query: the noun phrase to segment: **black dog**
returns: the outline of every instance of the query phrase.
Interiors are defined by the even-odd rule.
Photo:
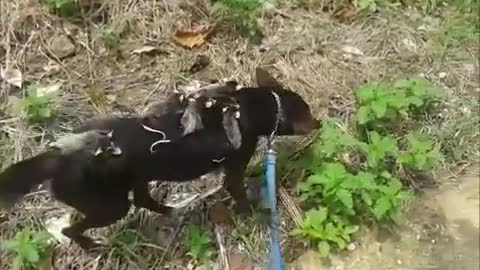
[[[64,235],[69,236],[86,249],[95,245],[90,238],[83,236],[83,232],[88,229],[110,225],[125,215],[129,208],[128,191],[134,189],[134,204],[160,213],[168,211],[167,207],[157,204],[148,193],[148,182],[157,179],[168,181],[188,181],[204,174],[223,167],[227,175],[225,185],[236,201],[240,211],[250,210],[243,185],[243,176],[245,168],[255,149],[259,136],[269,135],[274,131],[278,135],[308,134],[316,125],[308,106],[299,95],[284,89],[269,75],[259,70],[257,74],[258,88],[245,88],[230,94],[240,105],[240,120],[237,116],[236,106],[227,108],[217,105],[202,109],[200,113],[204,127],[182,137],[182,128],[179,121],[183,115],[176,110],[168,110],[151,117],[145,117],[142,122],[152,128],[163,132],[166,136],[144,129],[137,118],[118,118],[95,121],[80,130],[97,129],[110,129],[114,131],[114,141],[123,151],[122,155],[98,164],[91,163],[83,176],[70,180],[70,171],[74,171],[75,162],[70,162],[59,171],[52,182],[52,189],[56,198],[77,209],[85,215],[84,219],[63,230]],[[241,137],[240,149],[233,146],[226,132],[224,122],[226,115],[237,119]],[[159,139],[174,138],[171,143],[157,144],[153,156],[150,151],[151,144]],[[34,173],[27,168],[22,173],[30,175]]]

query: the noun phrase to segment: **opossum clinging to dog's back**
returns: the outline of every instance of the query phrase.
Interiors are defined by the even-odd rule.
[[[50,148],[59,149],[63,155],[67,155],[80,150],[84,151],[89,152],[95,156],[97,156],[103,153],[107,152],[115,156],[122,154],[122,150],[117,146],[115,144],[113,140],[113,131],[105,130],[91,130],[85,132],[67,135],[62,137],[56,141],[50,144]]]
[[[223,85],[205,88],[189,95],[187,97],[188,104],[182,117],[180,122],[183,129],[183,134],[185,135],[193,132],[196,130],[203,128],[203,124],[200,115],[201,110],[204,108],[209,108],[215,104],[218,101],[216,100],[221,98],[225,100],[230,100],[230,104],[236,103],[232,95],[236,90],[237,82],[233,81],[228,81]]]
[[[209,125],[206,121],[214,125],[218,122],[223,124],[226,134],[229,140],[235,148],[240,146],[241,139],[239,127],[237,121],[240,116],[239,106],[232,94],[236,91],[237,83],[234,81],[229,81],[222,85],[211,86],[187,95],[184,91],[176,90],[164,100],[150,105],[145,111],[143,115],[142,124],[153,129],[157,129],[157,121],[164,114],[173,112],[181,114],[179,126],[181,130],[182,136],[184,136]],[[218,102],[224,111],[222,119],[216,119],[217,114],[213,113],[211,118],[207,110],[211,108]],[[202,120],[201,113],[205,113]]]

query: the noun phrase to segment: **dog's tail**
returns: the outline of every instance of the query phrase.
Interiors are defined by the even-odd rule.
[[[54,173],[58,168],[61,153],[55,150],[51,150],[11,165],[0,174],[0,209],[9,209],[20,199],[34,187],[39,185],[46,180],[53,177]]]

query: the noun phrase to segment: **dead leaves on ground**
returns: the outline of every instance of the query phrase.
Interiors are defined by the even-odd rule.
[[[208,36],[211,32],[208,26],[199,26],[191,29],[185,30],[187,29],[177,29],[177,30],[174,35],[174,40],[178,45],[191,49],[202,45],[205,43]]]
[[[351,2],[338,7],[333,13],[333,17],[341,23],[351,24],[349,23],[351,23],[357,18],[358,12]]]

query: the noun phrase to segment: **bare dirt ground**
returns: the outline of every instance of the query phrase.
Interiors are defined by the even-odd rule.
[[[105,1],[101,7],[101,18],[91,15],[89,20],[82,20],[78,23],[52,15],[35,0],[0,1],[0,66],[21,71],[24,85],[37,84],[46,87],[57,86],[56,119],[41,131],[26,126],[15,108],[15,102],[23,92],[1,80],[2,97],[0,159],[3,167],[43,150],[48,140],[67,132],[84,120],[98,114],[129,114],[141,112],[146,104],[161,97],[178,83],[191,84],[196,80],[205,83],[232,77],[243,84],[253,84],[253,71],[256,66],[264,66],[289,88],[305,96],[317,117],[335,116],[344,117],[351,113],[353,103],[352,88],[361,83],[421,74],[446,90],[448,96],[441,126],[424,126],[440,141],[446,142],[448,152],[463,164],[478,159],[479,135],[478,99],[480,94],[478,52],[478,40],[466,40],[452,46],[438,47],[438,39],[451,38],[445,32],[452,15],[426,16],[412,9],[391,12],[387,11],[365,17],[360,16],[348,25],[331,16],[333,8],[326,3],[296,7],[290,1],[264,11],[261,21],[265,36],[261,44],[253,44],[219,22],[210,12],[204,1],[125,1],[121,0]],[[388,237],[382,243],[377,241],[377,234],[365,233],[354,251],[334,259],[332,269],[478,269],[478,174],[458,181],[460,190],[450,186],[451,180],[444,181],[440,190],[429,191],[414,204],[409,225],[399,231],[395,241]],[[140,211],[133,211],[125,220],[110,228],[95,230],[92,234],[107,237],[111,244],[107,250],[98,254],[86,254],[73,244],[63,243],[56,246],[49,269],[189,269],[181,241],[182,224],[192,222],[207,224],[204,212],[198,207],[186,218],[168,220]],[[9,239],[18,228],[43,226],[54,217],[63,217],[71,211],[40,191],[30,195],[9,214],[0,214],[0,242]],[[265,227],[261,224],[236,220],[236,228],[227,238],[229,251],[244,254],[259,268],[265,260]],[[214,23],[218,25],[203,45],[193,49],[182,48],[173,42],[174,31],[198,24],[213,28]],[[287,217],[284,222],[283,247],[287,262],[292,262],[307,250],[303,244],[288,237],[294,222]],[[186,191],[212,188],[211,181],[199,181],[192,186],[177,188]],[[10,263],[8,254],[0,253],[0,269],[9,269]],[[222,269],[216,264],[207,269]],[[455,168],[450,162],[446,168]]]

